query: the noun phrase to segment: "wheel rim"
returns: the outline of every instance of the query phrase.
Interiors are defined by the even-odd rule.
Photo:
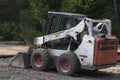
[[[70,68],[70,64],[69,60],[65,58],[66,59],[62,59],[60,62],[60,68],[62,72],[69,72]]]
[[[34,56],[34,63],[36,67],[41,67],[43,65],[43,61],[42,56],[43,55],[37,54],[35,55]]]

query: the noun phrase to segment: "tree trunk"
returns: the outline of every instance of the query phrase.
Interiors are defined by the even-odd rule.
[[[114,6],[116,17],[117,22],[120,22],[120,13],[119,9],[118,0],[113,0]]]

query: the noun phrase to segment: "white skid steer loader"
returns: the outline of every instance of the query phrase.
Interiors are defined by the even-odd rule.
[[[104,68],[109,68],[107,67],[115,66],[117,62],[117,56],[118,40],[116,37],[111,35],[111,22],[109,19],[99,20],[95,20],[88,18],[84,15],[80,14],[67,13],[59,12],[50,12],[50,10],[48,13],[48,17],[45,22],[43,26],[43,31],[45,35],[40,37],[36,37],[34,41],[34,45],[37,47],[31,51],[29,49],[29,53],[28,54],[16,55],[11,61],[10,64],[14,66],[23,67],[30,67],[30,66],[36,70],[44,71],[45,70],[51,65],[54,65],[59,73],[65,75],[72,75],[78,71],[78,70],[83,69],[96,70]],[[25,57],[26,55],[27,57],[27,58]]]

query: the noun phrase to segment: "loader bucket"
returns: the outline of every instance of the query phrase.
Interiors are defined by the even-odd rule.
[[[30,66],[30,55],[28,53],[22,52],[18,52],[17,55],[14,56],[10,61],[10,65],[13,66],[23,68],[29,68]]]

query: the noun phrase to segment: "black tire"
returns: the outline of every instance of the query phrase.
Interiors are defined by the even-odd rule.
[[[49,54],[46,50],[35,50],[31,56],[31,64],[32,68],[35,68],[33,69],[43,71],[46,70],[48,68],[51,62],[51,58]]]
[[[63,74],[61,75],[66,75],[71,76],[75,74],[80,67],[80,65],[79,61],[77,57],[74,53],[70,54],[72,53],[65,53],[67,54],[62,54],[58,59],[56,65],[56,66],[58,73]]]

